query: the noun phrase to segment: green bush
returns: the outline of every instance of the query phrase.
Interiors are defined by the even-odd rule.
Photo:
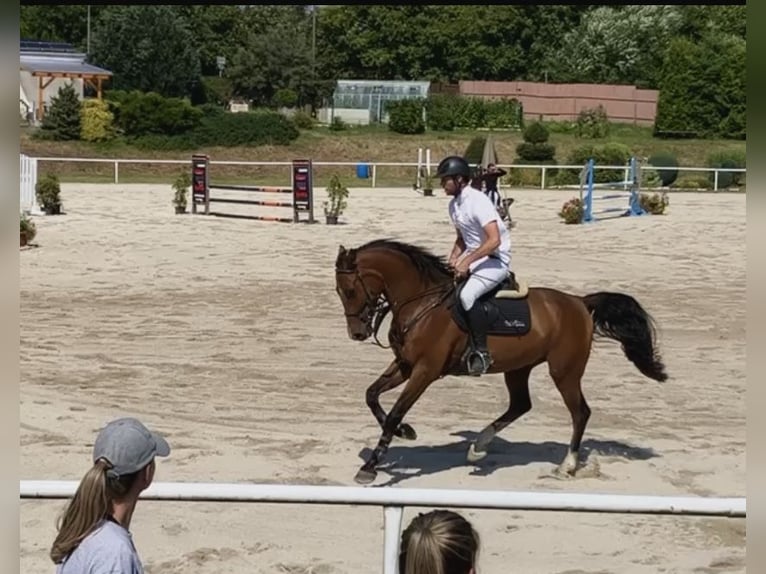
[[[243,113],[226,113],[217,118],[204,120],[200,126],[192,132],[192,136],[199,145],[214,146],[227,146],[288,145],[300,135],[296,126],[282,114],[268,111],[256,111]]]
[[[106,102],[102,100],[93,99],[89,99],[82,102],[81,115],[81,126],[80,139],[91,142],[101,142],[109,140],[114,137],[114,128],[113,124],[114,116]]]
[[[734,151],[719,151],[709,155],[707,161],[707,166],[713,168],[742,169],[746,167],[746,156],[744,152]],[[725,171],[718,171],[718,188],[723,189],[734,186],[738,187],[743,184],[745,174],[741,172]],[[715,172],[710,171],[708,177],[712,186],[715,181]]]
[[[310,114],[302,110],[297,110],[292,118],[292,120],[296,127],[300,129],[313,129],[315,122]]]
[[[293,122],[280,113],[269,111],[255,111],[257,112],[235,113],[227,112],[217,115],[205,117],[197,128],[189,132],[172,136],[162,136],[155,133],[133,139],[134,145],[143,149],[163,151],[196,149],[201,146],[218,147],[277,145],[288,145],[299,136],[299,131]]]
[[[525,141],[516,146],[516,151],[517,157],[513,163],[555,164],[555,146],[547,143],[549,132],[543,123],[539,121],[535,121],[526,126],[523,132],[523,138]],[[520,174],[530,170],[524,170],[524,172],[516,173],[511,173],[511,183],[514,184],[518,183],[524,185],[532,183]],[[539,172],[533,175],[536,181],[536,185],[540,185],[541,175]],[[556,175],[556,170],[550,169],[547,174],[552,177]]]
[[[549,136],[549,132],[545,125],[540,121],[534,121],[526,126],[523,132],[523,138],[525,142],[533,144],[541,144],[547,142]]]
[[[25,234],[27,243],[30,243],[36,237],[37,233],[37,229],[35,224],[26,214],[22,213],[20,215],[20,232]]]
[[[298,102],[298,94],[294,90],[287,88],[284,88],[277,90],[273,97],[273,103],[275,107],[282,108],[292,108],[296,106]]]
[[[516,152],[519,158],[527,162],[537,162],[541,163],[553,160],[555,155],[555,146],[547,143],[538,143],[522,142],[516,146]]]
[[[654,154],[648,159],[648,163],[652,166],[656,167],[677,168],[679,164],[674,155],[666,152],[659,152]],[[667,187],[674,183],[678,176],[678,169],[657,169],[656,171],[663,186]]]
[[[113,105],[116,109],[115,118],[116,123],[127,136],[142,136],[153,134],[169,136],[187,133],[199,126],[204,114],[199,108],[195,108],[186,100],[179,98],[166,98],[154,92],[145,93],[134,91],[113,100]]]
[[[580,111],[577,119],[575,133],[577,138],[594,139],[598,139],[607,137],[609,133],[609,125],[608,116],[604,107],[600,105],[595,108],[584,109]]]
[[[452,131],[456,126],[455,116],[453,112],[457,104],[458,95],[434,94],[426,100],[425,105],[428,129],[436,131]]]
[[[388,115],[388,126],[391,131],[402,134],[420,134],[425,132],[425,123],[423,118],[424,102],[420,99],[402,99],[388,102],[385,109]]]
[[[599,183],[615,182],[624,180],[624,172],[613,169],[606,170],[598,169],[598,165],[611,166],[626,165],[631,157],[631,151],[626,145],[613,142],[601,145],[586,145],[575,148],[569,156],[568,163],[579,165],[584,165],[588,160],[592,158],[595,164],[594,182]],[[579,170],[569,170],[575,173],[579,174]]]
[[[38,203],[43,211],[47,214],[59,214],[61,209],[60,190],[60,183],[58,177],[53,174],[47,174],[37,180],[35,187],[36,197]]]
[[[333,116],[332,120],[328,128],[332,131],[342,131],[347,129],[347,125],[340,116]]]

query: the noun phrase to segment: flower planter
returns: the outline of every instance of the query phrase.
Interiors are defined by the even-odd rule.
[[[423,195],[428,197],[433,196],[433,189],[427,188],[428,189],[423,189]]]
[[[326,215],[326,224],[331,225],[336,225],[338,222],[338,216],[336,215]]]
[[[175,206],[175,213],[178,214],[185,214],[186,212],[186,207],[184,206]]]
[[[27,245],[27,235],[26,231],[21,231],[20,234],[20,247],[23,247]]]

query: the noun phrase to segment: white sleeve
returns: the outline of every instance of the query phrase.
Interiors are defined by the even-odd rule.
[[[497,212],[490,198],[483,193],[481,194],[476,194],[475,199],[472,203],[472,210],[475,218],[482,228],[489,223],[497,220]]]

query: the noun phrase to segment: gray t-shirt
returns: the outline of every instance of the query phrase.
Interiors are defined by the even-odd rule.
[[[144,574],[143,568],[132,539],[130,532],[120,525],[110,520],[103,520],[79,545],[67,558],[63,563],[57,565],[56,574]]]

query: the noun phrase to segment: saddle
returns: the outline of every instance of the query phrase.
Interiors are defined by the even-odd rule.
[[[531,324],[531,316],[528,301],[529,288],[527,282],[523,280],[517,281],[514,272],[509,272],[507,279],[479,298],[476,304],[481,306],[484,311],[488,335],[511,336],[520,336],[525,334],[529,331]],[[471,333],[463,310],[459,302],[458,295],[467,279],[461,281],[455,291],[452,309],[452,318],[463,332]]]

